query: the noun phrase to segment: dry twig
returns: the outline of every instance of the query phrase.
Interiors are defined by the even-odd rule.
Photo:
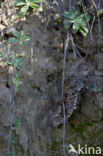
[[[63,101],[64,95],[64,88],[65,74],[66,60],[66,56],[68,47],[69,39],[70,39],[69,34],[67,31],[66,36],[64,48],[64,54],[63,63],[63,67],[62,80],[62,87],[61,100]],[[63,111],[64,123],[63,136],[63,150],[64,156],[66,156],[65,145],[65,130],[66,132],[65,128],[66,120],[65,110],[65,106],[64,102],[62,102]]]

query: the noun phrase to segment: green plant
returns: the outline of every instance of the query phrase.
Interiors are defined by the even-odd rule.
[[[96,83],[93,85],[93,88],[91,90],[95,92],[101,92],[102,90],[102,88],[98,87]]]
[[[8,64],[9,65],[14,67],[19,70],[23,70],[23,68],[22,64],[24,63],[25,59],[24,57],[20,57],[17,53],[12,53],[8,56],[7,57],[5,52],[0,52],[0,56],[1,60]]]
[[[22,64],[24,63],[25,59],[23,56],[21,58],[17,53],[11,52],[13,53],[8,54],[5,52],[0,52],[0,56],[2,60],[3,61],[7,63],[9,65],[13,67],[16,73],[16,76],[12,78],[13,84],[15,85],[14,90],[15,88],[15,92],[17,92],[20,84],[22,84],[22,81],[20,81],[20,73],[16,71],[17,70],[23,70],[23,68]],[[8,41],[10,43],[15,43],[19,42],[21,45],[25,45],[26,44],[26,40],[27,41],[30,39],[27,35],[26,37],[26,33],[22,31],[21,33],[17,31],[16,30],[13,34],[15,37],[10,38]]]
[[[20,70],[24,69],[23,68],[23,66],[22,65],[25,60],[25,58],[24,57],[20,57],[17,53],[14,53],[10,55],[8,61],[7,59],[7,64],[8,64],[15,67]]]
[[[0,55],[1,61],[5,62],[8,66],[9,69],[9,66],[12,66],[13,71],[11,75],[12,77],[13,78],[9,80],[11,81],[12,79],[11,88],[12,86],[11,95],[12,98],[11,102],[12,112],[10,124],[10,129],[8,137],[7,135],[8,141],[8,152],[3,156],[11,156],[15,155],[11,152],[11,148],[12,144],[17,144],[17,141],[13,133],[11,132],[17,128],[21,121],[21,119],[22,118],[18,117],[14,120],[15,114],[14,115],[15,111],[15,93],[18,92],[19,87],[22,83],[21,79],[20,81],[20,76],[21,72],[19,72],[23,70],[23,66],[22,64],[24,63],[25,59],[23,56],[21,56],[14,52],[11,52],[8,45],[3,45],[3,51],[0,51]],[[13,33],[15,37],[10,38],[8,41],[10,43],[15,43],[19,42],[21,45],[25,45],[27,40],[31,39],[28,36],[27,37],[25,32],[18,33],[20,32],[17,31]]]
[[[99,16],[103,14],[103,9],[98,9],[97,12],[97,16]]]
[[[21,10],[19,12],[19,18],[21,18],[25,16],[29,8],[35,9],[39,11],[42,11],[42,7],[41,3],[45,0],[16,0],[14,4],[14,5],[18,7],[19,5],[21,8]]]
[[[23,66],[22,65],[25,60],[25,58],[24,57],[20,57],[19,59],[19,55],[16,53],[12,53],[10,56],[6,57],[6,54],[4,52],[0,52],[0,56],[2,60],[3,61],[7,63],[9,65],[14,67],[19,70],[23,70]],[[18,72],[16,72],[16,77],[13,77],[12,79],[13,83],[15,86],[15,92],[19,91],[18,90],[19,85],[22,84],[22,81],[20,81],[20,73]]]
[[[16,77],[13,77],[12,80],[15,86],[15,92],[18,92],[19,85],[23,84],[22,83],[22,81],[20,79],[20,74],[18,73],[16,73]]]
[[[1,50],[0,54],[0,58],[4,61],[6,56],[5,52],[2,52]]]
[[[79,30],[80,32],[84,37],[87,36],[88,30],[87,23],[90,19],[90,15],[87,13],[80,14],[79,10],[75,9],[76,8],[72,8],[68,11],[70,12],[65,12],[64,14],[65,20],[64,21],[64,25],[65,29],[68,29],[71,25],[72,27],[72,28],[74,31],[74,33],[77,33]]]
[[[13,33],[14,37],[12,37],[7,41],[10,43],[15,43],[19,42],[21,45],[25,45],[26,43],[26,41],[30,40],[30,37],[25,35],[27,34],[23,31],[21,31],[21,33],[17,31],[16,31],[14,32]]]

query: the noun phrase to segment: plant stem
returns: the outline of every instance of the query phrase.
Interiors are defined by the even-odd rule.
[[[14,116],[15,112],[15,106],[14,93],[14,89],[12,87],[11,91],[11,95],[10,100],[12,108],[11,120],[10,127],[9,135],[8,142],[8,152],[10,152],[10,142],[12,135],[12,127],[14,120],[14,118],[15,114]]]
[[[62,80],[62,91],[61,96],[62,100],[63,101],[64,95],[64,88],[65,74],[66,60],[66,56],[68,47],[69,39],[69,34],[67,31],[66,36],[64,48],[64,54],[63,63],[63,67]],[[66,118],[65,111],[65,106],[64,102],[63,102],[62,102],[63,114],[64,120],[64,124],[63,128],[64,126],[63,131],[63,150],[64,156],[66,156],[65,145],[65,133],[66,129],[65,131]]]

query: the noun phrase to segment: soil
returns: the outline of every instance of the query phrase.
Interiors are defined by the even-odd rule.
[[[25,31],[28,36],[30,36],[30,41],[27,42],[26,46],[22,46],[18,44],[14,44],[11,46],[11,50],[20,54],[21,55],[26,57],[26,61],[24,65],[24,70],[21,78],[23,83],[20,87],[18,92],[15,96],[15,101],[16,105],[15,112],[15,117],[20,116],[21,118],[21,123],[13,133],[17,140],[17,144],[13,145],[12,149],[16,156],[63,156],[62,147],[62,141],[63,125],[58,126],[54,126],[54,112],[57,112],[60,106],[63,62],[64,44],[66,36],[64,31],[63,26],[56,26],[54,23],[50,24],[46,27],[47,22],[43,21],[44,14],[36,15],[30,12],[24,20],[20,21],[16,20],[10,21],[12,30],[13,29],[21,31]],[[73,35],[74,43],[84,49],[78,50],[82,56],[75,58],[73,52],[72,47],[70,42],[67,52],[65,76],[67,80],[70,76],[70,75],[75,73],[81,76],[84,83],[84,87],[78,104],[78,108],[75,110],[66,123],[66,147],[68,151],[69,144],[73,144],[76,148],[78,144],[92,146],[96,147],[97,145],[103,149],[103,29],[101,32],[101,38],[98,49],[98,41],[99,37],[98,32],[98,23],[99,22],[95,21],[93,27],[93,44],[89,33],[85,39],[79,34]],[[0,61],[0,155],[4,154],[7,150],[7,137],[9,132],[11,115],[10,103],[11,91],[11,86],[9,83],[10,73],[6,64]],[[4,42],[6,42],[9,37],[12,36],[12,31],[8,33],[9,28],[4,24],[2,19],[2,24],[0,25],[2,35],[0,39],[1,41],[0,45]],[[103,26],[103,20],[101,15],[101,29]],[[5,17],[8,19],[8,16]],[[95,87],[96,84],[97,90]]]

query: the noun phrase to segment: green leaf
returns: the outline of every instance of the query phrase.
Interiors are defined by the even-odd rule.
[[[68,11],[70,12],[65,12],[64,15],[65,18],[68,18],[73,19],[79,16],[80,14],[79,10],[75,9],[76,8],[72,8]]]
[[[34,9],[39,9],[40,7],[40,6],[34,3],[30,3],[30,7]]]
[[[28,39],[24,38],[26,39],[22,39],[18,42],[22,45],[25,46],[26,45],[26,41],[30,40]]]
[[[22,70],[24,69],[24,67],[19,65],[18,64],[17,69]]]
[[[80,31],[83,36],[86,37],[88,32],[88,28],[86,27],[80,27],[79,31]]]
[[[103,14],[103,9],[99,9],[97,12],[97,16],[98,16],[102,14]]]
[[[79,20],[82,22],[88,22],[90,19],[91,18],[89,14],[88,13],[84,13],[86,14],[83,14],[79,16]]]
[[[30,37],[29,36],[25,36],[25,40],[28,41],[30,40]]]
[[[74,23],[73,26],[74,31],[77,32],[78,31],[80,27],[80,23]]]
[[[19,58],[19,64],[23,64],[21,63],[25,62],[25,59],[26,58],[23,57]]]
[[[29,6],[25,6],[27,5],[23,6],[21,9],[21,11],[23,14],[27,14],[26,13],[29,8]]]
[[[89,20],[90,22],[91,17],[89,13],[85,13],[87,23]]]
[[[26,44],[25,40],[23,39],[22,39],[18,42],[22,45],[25,46]]]
[[[15,86],[15,92],[18,92],[19,85],[22,84],[22,81],[20,81],[19,74],[18,76],[17,74],[15,78],[14,76],[12,80]]]
[[[20,33],[18,31],[14,31],[16,32],[13,32],[13,35],[18,38],[20,37]]]
[[[26,34],[24,31],[21,31],[21,38],[23,38]]]
[[[82,28],[87,34],[88,32],[88,27],[87,26],[83,26]]]
[[[6,53],[4,52],[0,52],[0,56],[3,61],[6,57]]]
[[[66,20],[68,24],[76,23],[75,22],[75,20],[71,19],[68,19]]]
[[[17,3],[14,3],[15,6],[22,6],[26,4],[27,3],[21,2]]]
[[[64,12],[64,16],[65,18],[69,18],[70,14],[69,12]]]
[[[7,64],[12,65],[14,65],[13,61],[9,60],[8,59]]]
[[[14,4],[14,6],[22,6],[26,4],[25,0],[16,0]]]
[[[19,11],[18,16],[20,19],[24,17],[26,14],[26,13]]]
[[[22,31],[21,34],[19,41],[19,42],[21,45],[25,45],[26,43],[26,41],[30,40],[30,37],[26,36],[26,33]]]
[[[18,39],[13,37],[9,39],[8,42],[11,43],[17,43],[18,41]]]
[[[40,3],[44,1],[45,0],[31,0],[31,2],[36,3]]]
[[[36,9],[40,11],[42,11],[42,7],[39,5],[32,3],[30,3],[30,7],[34,9]]]

